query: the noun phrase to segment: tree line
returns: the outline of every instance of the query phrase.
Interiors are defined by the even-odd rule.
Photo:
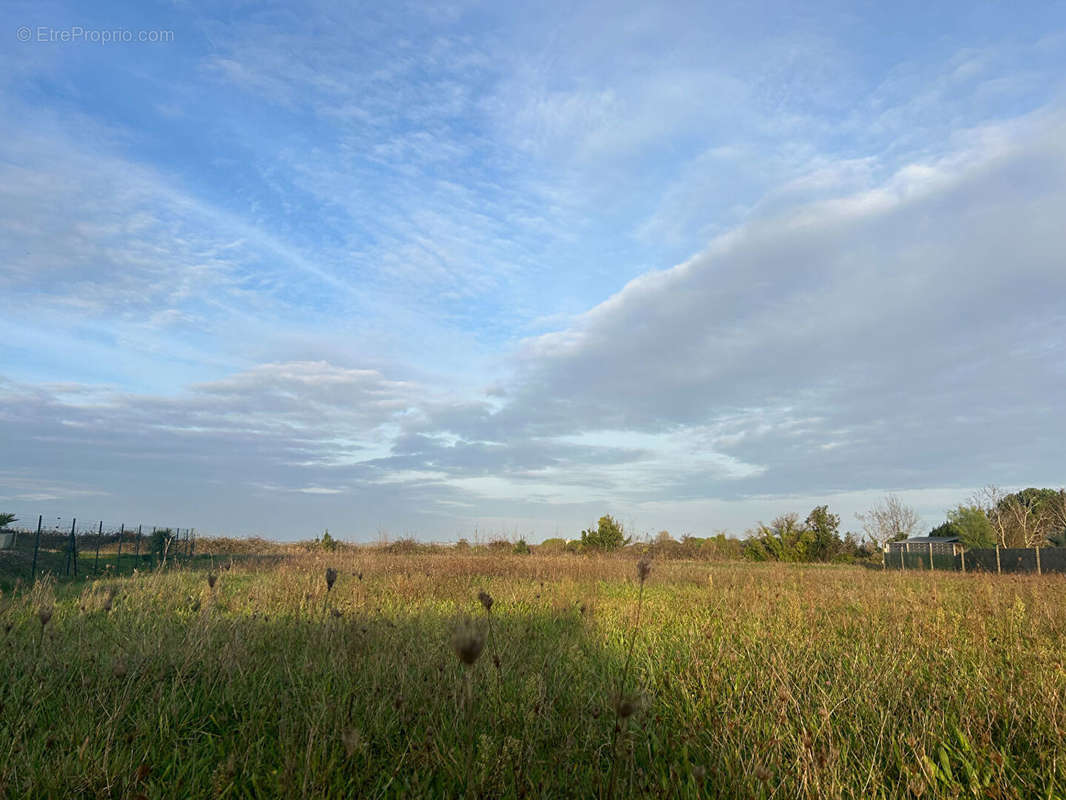
[[[863,532],[841,531],[841,518],[825,505],[816,506],[804,518],[795,513],[783,514],[767,524],[760,522],[739,539],[722,532],[710,537],[683,536],[677,541],[666,531],[661,531],[649,541],[635,543],[618,521],[608,514],[582,532],[579,540],[547,540],[541,545],[576,552],[612,551],[628,547],[649,548],[663,556],[793,562],[825,562],[879,559],[886,545],[918,535],[921,518],[916,510],[891,493],[871,509],[856,515]],[[929,536],[957,537],[965,548],[1066,546],[1066,489],[1028,488],[1012,493],[989,485],[947,512],[945,521],[927,532]]]

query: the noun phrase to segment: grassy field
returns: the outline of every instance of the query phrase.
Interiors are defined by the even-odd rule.
[[[274,566],[242,564],[216,573],[182,569],[98,581],[16,587],[0,600],[5,676],[0,703],[0,794],[10,797],[723,797],[1062,797],[1066,791],[1066,622],[1063,578],[884,573],[858,568],[655,561],[643,587],[634,560],[569,556],[391,555],[367,553],[294,557]],[[327,568],[338,573],[329,591]]]

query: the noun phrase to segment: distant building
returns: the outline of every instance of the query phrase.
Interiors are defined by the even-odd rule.
[[[936,555],[947,555],[954,556],[961,547],[959,536],[921,536],[888,543],[887,552],[894,553],[904,552],[909,553],[913,552],[927,555],[931,552]]]

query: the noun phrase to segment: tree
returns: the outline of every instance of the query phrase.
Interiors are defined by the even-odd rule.
[[[1052,505],[1053,532],[1048,535],[1049,543],[1058,546],[1066,546],[1066,489],[1060,489],[1057,493],[1057,498]]]
[[[860,540],[859,536],[853,532],[848,531],[841,542],[838,558],[842,560],[852,560],[865,557],[870,554],[864,547]]]
[[[337,546],[337,542],[331,535],[327,529],[325,529],[319,543],[323,550],[330,551],[335,551]]]
[[[748,558],[758,561],[774,560],[778,561],[797,562],[810,560],[810,552],[816,536],[806,525],[800,523],[798,515],[794,513],[788,513],[780,516],[767,525],[760,522],[754,531],[750,532],[747,547],[745,551]]]
[[[921,520],[918,514],[912,507],[905,505],[900,498],[893,494],[888,494],[882,502],[865,513],[855,515],[862,522],[865,534],[882,551],[888,542],[902,540],[910,537]]]
[[[960,538],[960,530],[952,521],[948,520],[935,527],[929,532],[928,536],[932,537],[955,538]]]
[[[0,529],[6,528],[9,525],[14,522],[18,519],[16,515],[12,513],[0,513]]]
[[[962,504],[947,513],[948,523],[966,548],[987,548],[994,547],[997,541],[996,532],[986,513],[978,505],[967,505]]]
[[[839,535],[840,516],[829,512],[827,504],[812,509],[805,522],[805,526],[813,535],[813,540],[809,548],[808,555],[809,560],[824,561],[829,561],[839,552],[842,544]]]
[[[675,541],[668,530],[661,530],[655,535],[654,544],[666,546],[675,543]]]
[[[154,529],[150,539],[150,547],[157,560],[165,566],[167,555],[172,542],[176,536],[170,528]]]
[[[598,521],[596,529],[586,529],[581,532],[581,543],[584,548],[605,551],[617,550],[630,542],[630,538],[626,537],[622,525],[609,515],[604,515]]]
[[[1001,547],[1022,547],[1027,548],[1045,544],[1059,527],[1058,523],[1065,516],[1062,511],[1063,495],[1061,490],[1028,488],[1010,494],[992,484],[980,490],[970,502],[983,509],[991,524]]]

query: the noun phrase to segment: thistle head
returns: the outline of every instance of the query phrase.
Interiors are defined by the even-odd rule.
[[[217,575],[214,573],[208,573],[207,577],[207,581],[209,586],[209,588],[213,589],[217,581]]]
[[[325,576],[326,581],[327,585],[327,591],[331,590],[337,578],[338,574],[334,568],[331,567],[326,569]]]
[[[645,554],[640,559],[637,564],[637,572],[640,583],[643,584],[650,573],[651,567],[651,560],[649,556]]]
[[[478,598],[485,610],[490,611],[493,604],[493,597],[483,590],[478,592]]]
[[[452,646],[457,656],[464,665],[471,666],[476,663],[483,650],[485,642],[484,633],[467,620],[455,628],[452,635]]]
[[[614,706],[617,715],[619,719],[626,719],[631,716],[640,709],[642,699],[638,696],[629,696],[621,695],[616,698]]]

